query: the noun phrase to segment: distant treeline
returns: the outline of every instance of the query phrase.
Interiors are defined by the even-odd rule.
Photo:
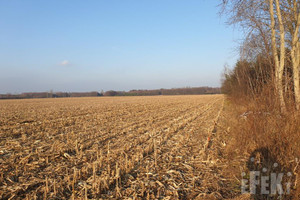
[[[19,99],[38,98],[54,98],[71,97],[90,97],[103,96],[102,93],[94,92],[70,92],[72,93],[64,92],[35,92],[33,93],[12,94],[0,94],[0,99]]]
[[[220,92],[220,88],[204,87],[189,87],[185,88],[180,88],[166,89],[146,90],[131,90],[127,92],[121,91],[108,91],[103,94],[105,96],[144,96],[163,95],[188,95],[207,94],[219,94]]]
[[[125,91],[114,91],[112,90],[104,92],[70,92],[72,93],[64,92],[38,92],[32,93],[12,94],[0,94],[0,99],[18,99],[41,98],[52,98],[75,97],[86,97],[109,96],[143,96],[166,95],[186,95],[209,94],[220,94],[220,88],[204,87],[189,87],[185,88],[162,89],[150,90],[131,90],[127,92]]]

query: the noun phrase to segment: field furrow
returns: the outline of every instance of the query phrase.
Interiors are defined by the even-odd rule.
[[[202,151],[211,130],[222,106],[223,95],[206,95],[204,96],[164,96],[142,97],[86,98],[0,101],[1,116],[0,123],[0,198],[5,199],[71,199],[94,198],[134,198],[139,199],[172,197],[181,199],[193,197],[199,193],[204,192],[200,185],[205,173],[201,173],[201,166],[207,159]]]

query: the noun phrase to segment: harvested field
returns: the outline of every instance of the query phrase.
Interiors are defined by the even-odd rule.
[[[132,199],[190,199],[212,194],[215,198],[220,198],[221,194],[215,193],[222,183],[217,171],[218,167],[215,162],[210,160],[205,150],[210,144],[207,138],[211,135],[222,109],[224,99],[223,95],[165,96],[141,97],[111,97],[51,99],[13,100],[4,100],[0,102],[0,199],[86,199],[109,198]]]

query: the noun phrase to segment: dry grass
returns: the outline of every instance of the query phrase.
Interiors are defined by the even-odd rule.
[[[217,122],[222,114],[224,96],[220,95],[207,95],[205,96],[176,96],[100,98],[21,100],[0,101],[0,199],[84,199],[107,198],[136,199],[221,199],[230,195],[224,188],[229,182],[222,177],[220,172],[223,167],[221,157],[222,138],[216,134]]]
[[[259,98],[254,101],[250,101],[241,103],[236,103],[236,101],[227,102],[225,113],[228,115],[224,127],[228,127],[227,136],[228,134],[227,140],[228,144],[225,149],[225,157],[228,162],[228,167],[224,174],[228,174],[228,178],[232,177],[232,183],[236,183],[233,185],[240,185],[241,175],[242,172],[250,173],[248,171],[261,171],[263,167],[269,170],[267,173],[275,172],[278,173],[292,173],[291,179],[282,181],[283,183],[288,181],[292,183],[291,190],[291,195],[284,196],[283,199],[299,199],[300,189],[299,184],[299,169],[300,147],[299,149],[300,140],[299,136],[300,120],[299,114],[291,109],[286,115],[282,115],[274,106],[266,102],[267,98]],[[249,166],[249,160],[252,156],[259,160],[260,164],[253,166]],[[267,196],[263,196],[255,195],[256,199],[267,199]],[[275,169],[273,165],[275,162],[279,166]]]

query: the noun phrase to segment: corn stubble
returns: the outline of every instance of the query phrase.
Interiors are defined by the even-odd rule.
[[[0,199],[102,199],[108,198],[131,199],[188,199],[195,198],[202,199],[206,196],[211,196],[217,199],[222,197],[219,191],[226,180],[223,180],[219,173],[221,161],[209,154],[211,141],[206,139],[212,135],[222,109],[224,97],[220,95],[208,95],[204,96],[178,96],[95,98],[13,100],[0,102]]]

